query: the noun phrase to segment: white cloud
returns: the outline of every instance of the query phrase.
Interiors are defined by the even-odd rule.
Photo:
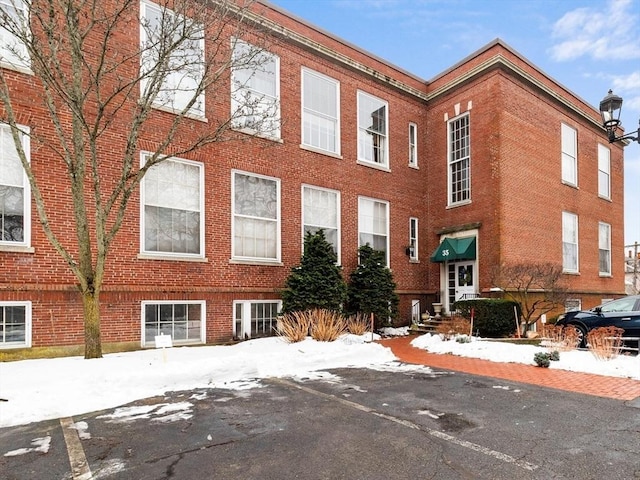
[[[627,59],[640,58],[640,17],[637,13],[637,0],[610,0],[605,9],[601,10],[594,8],[579,8],[568,12],[553,25],[553,37],[559,41],[550,50],[551,57],[557,61],[565,61],[587,56],[597,60],[610,59]]]

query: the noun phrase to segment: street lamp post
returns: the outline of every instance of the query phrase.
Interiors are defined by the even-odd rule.
[[[620,126],[620,117],[623,99],[613,93],[610,89],[607,94],[600,103],[599,109],[602,117],[602,123],[608,134],[609,143],[625,140],[635,141],[640,143],[640,128],[634,132],[629,133],[621,136],[616,136],[616,132]]]

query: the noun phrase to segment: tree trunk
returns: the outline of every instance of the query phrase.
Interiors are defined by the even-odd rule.
[[[84,317],[85,345],[85,359],[102,358],[101,334],[100,325],[100,310],[99,293],[95,291],[91,292],[82,292],[82,296]]]

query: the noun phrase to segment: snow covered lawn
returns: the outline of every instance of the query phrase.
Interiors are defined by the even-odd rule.
[[[229,346],[180,347],[163,350],[157,349],[105,355],[103,359],[85,360],[80,357],[29,360],[0,363],[0,398],[7,401],[0,401],[0,428],[37,421],[73,416],[88,412],[112,408],[145,398],[163,394],[168,391],[189,390],[203,387],[237,389],[260,387],[259,379],[271,377],[312,377],[323,370],[339,368],[369,368],[389,370],[423,369],[427,367],[401,365],[387,347],[371,342],[371,333],[361,336],[345,335],[334,343],[320,342],[309,339],[299,343],[290,344],[276,337],[248,341]],[[534,353],[545,350],[541,347],[475,340],[469,343],[441,340],[439,336],[423,335],[412,340],[413,346],[435,352],[487,359],[494,361],[533,364]],[[596,360],[589,352],[573,351],[560,353],[560,361],[551,363],[551,368],[556,368],[640,379],[640,358],[623,356],[611,361]],[[407,334],[406,329],[387,331],[389,334]]]

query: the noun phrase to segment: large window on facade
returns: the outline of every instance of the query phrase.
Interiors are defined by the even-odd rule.
[[[28,32],[28,14],[27,3],[23,0],[0,0],[0,9],[4,14],[13,19],[12,23],[6,27],[0,24],[0,66],[15,69],[28,69],[30,66],[29,56],[25,45],[16,36],[10,29],[21,27]]]
[[[602,144],[598,144],[598,192],[599,196],[609,199],[611,198],[610,183],[610,149]]]
[[[578,184],[577,171],[577,133],[575,129],[565,124],[561,124],[562,163],[562,181],[566,183],[574,186]]]
[[[418,260],[418,218],[412,217],[409,220],[409,258],[414,261]]]
[[[448,126],[449,140],[448,178],[449,190],[449,204],[453,205],[469,201],[470,197],[470,134],[469,115],[466,114],[449,122]]]
[[[339,94],[339,82],[316,72],[302,68],[302,144],[335,154],[340,154]]]
[[[234,317],[233,332],[234,338],[244,339],[276,335],[277,317],[281,307],[281,301],[266,301],[235,301],[233,306],[234,310]]]
[[[142,224],[143,232],[141,249],[142,253],[187,256],[203,256],[204,239],[203,232],[204,216],[203,201],[203,185],[204,181],[203,164],[196,162],[178,159],[167,159],[149,169],[143,180],[141,192],[142,196]],[[143,153],[142,161],[146,161],[147,155]]]
[[[408,147],[409,149],[409,165],[417,168],[418,162],[417,139],[417,125],[413,123],[409,123],[409,131],[408,129],[409,143]]]
[[[339,192],[322,188],[309,186],[302,186],[303,206],[303,233],[305,237],[308,232],[314,233],[319,230],[323,230],[327,240],[333,247],[339,262],[340,258],[340,199]]]
[[[359,243],[359,247],[367,244],[374,249],[385,252],[387,266],[389,266],[389,250],[388,246],[389,236],[389,216],[388,214],[389,206],[388,202],[363,197],[359,197],[358,221]]]
[[[278,56],[238,39],[234,39],[233,50],[233,62],[231,82],[231,112],[232,124],[234,128],[273,138],[280,138],[280,102],[279,69],[280,61]]]
[[[8,125],[0,125],[0,246],[6,245],[27,247],[30,242],[30,192],[29,185],[12,136],[11,129]],[[25,134],[21,134],[23,151],[29,158],[29,137]]]
[[[358,92],[357,100],[358,106],[358,160],[365,162],[387,167],[389,166],[388,155],[388,103],[363,92]]]
[[[141,20],[140,37],[142,53],[141,60],[142,92],[155,88],[154,83],[159,82],[159,91],[154,102],[154,106],[176,112],[181,112],[188,108],[187,114],[200,117],[204,116],[204,92],[198,93],[204,74],[204,29],[172,11],[147,0],[142,0],[141,5]],[[170,52],[167,47],[168,42],[178,42],[181,46]],[[195,102],[189,108],[189,105],[195,96]]]
[[[235,171],[231,174],[233,178],[233,249],[232,256],[237,259],[246,259],[280,261],[280,183],[278,179],[243,172]]]
[[[563,269],[565,272],[578,273],[578,216],[572,213],[566,212],[562,212],[562,230],[563,252]]]
[[[0,302],[0,348],[31,347],[31,302]]]
[[[604,276],[611,275],[611,227],[608,223],[599,222],[599,273]]]
[[[205,301],[146,301],[142,303],[143,319],[143,329],[142,346],[155,346],[155,337],[161,335],[171,336],[172,344],[184,344],[205,343]]]

